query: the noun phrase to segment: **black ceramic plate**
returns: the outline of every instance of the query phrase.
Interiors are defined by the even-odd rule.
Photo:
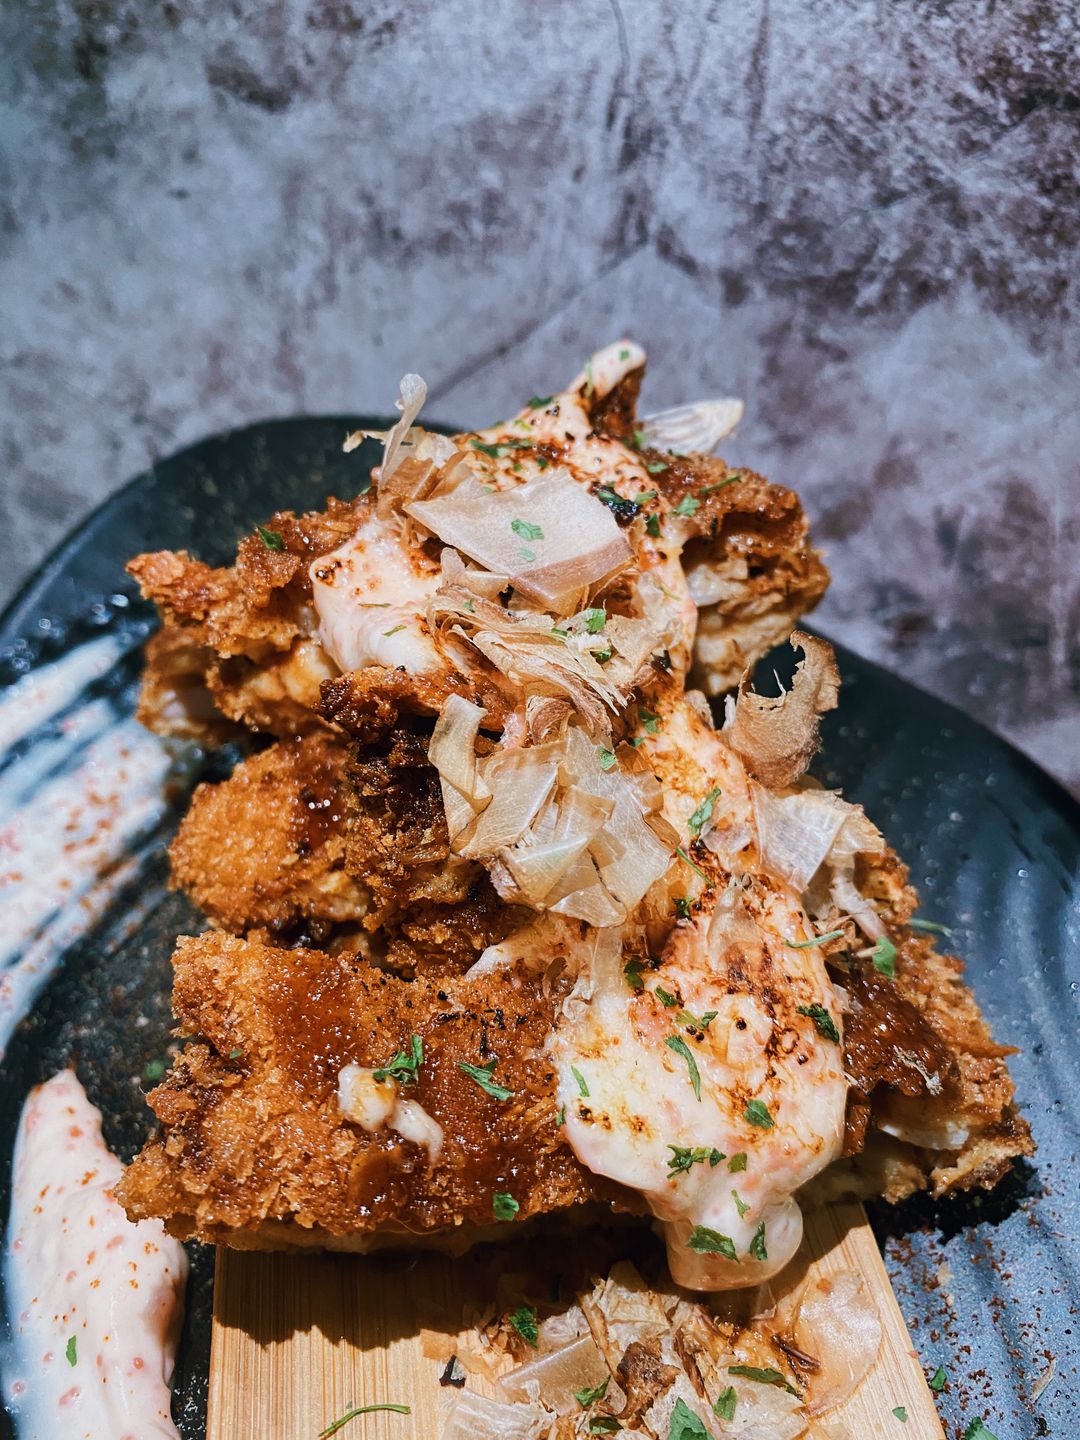
[[[828,720],[819,775],[863,804],[910,864],[926,915],[947,924],[998,1039],[1020,1047],[1011,1067],[1040,1149],[1033,1167],[1024,1166],[992,1196],[934,1207],[923,1201],[874,1215],[897,1291],[927,1372],[943,1364],[950,1378],[939,1404],[948,1427],[962,1427],[978,1414],[1002,1440],[1079,1434],[1080,1275],[1078,1271],[1080,1098],[1080,829],[1076,805],[1027,760],[959,713],[841,649],[841,709]],[[259,424],[203,442],[154,467],[94,513],[44,565],[0,621],[0,681],[8,682],[103,635],[117,636],[120,659],[90,681],[79,702],[100,701],[117,720],[130,714],[139,667],[138,644],[153,622],[122,571],[125,559],[141,550],[184,547],[215,564],[227,560],[241,534],[276,507],[319,507],[327,494],[353,495],[375,448],[344,458],[339,445],[347,430],[371,421],[334,417]],[[174,935],[201,923],[186,901],[164,893],[164,847],[183,795],[136,839],[144,866],[88,935],[71,947],[12,1039],[0,1067],[0,1153],[9,1158],[19,1110],[26,1090],[73,1059],[91,1098],[103,1111],[107,1140],[125,1159],[149,1129],[141,1076],[170,1041],[169,961]],[[185,1440],[203,1436],[211,1279],[210,1253],[193,1246],[192,1280],[177,1378],[175,1413]],[[28,734],[0,762],[0,788],[22,759],[64,728],[59,713]],[[224,762],[182,755],[181,781]],[[10,1420],[0,1415],[0,1435],[13,1434]],[[7,1210],[7,1164],[0,1203]]]

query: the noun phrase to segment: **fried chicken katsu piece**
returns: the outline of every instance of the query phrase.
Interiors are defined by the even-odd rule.
[[[347,747],[327,735],[313,734],[277,743],[237,765],[229,779],[197,787],[170,851],[173,884],[188,893],[215,925],[240,934],[261,927],[286,942],[299,934],[325,940],[332,926],[361,921],[369,910],[369,891],[358,874],[345,871],[343,821],[345,801],[342,789]]]
[[[692,597],[701,609],[695,682],[713,694],[735,685],[743,670],[788,634],[796,620],[819,602],[829,575],[808,539],[808,524],[796,494],[745,469],[736,471],[709,455],[678,455],[642,447],[635,414],[643,361],[604,393],[580,379],[540,410],[527,410],[534,433],[527,441],[518,421],[455,438],[455,445],[487,474],[516,480],[558,469],[607,498],[622,524],[650,519],[642,507],[605,486],[612,477],[639,471],[655,499],[656,516],[677,512]],[[330,498],[324,512],[275,512],[265,524],[273,549],[258,534],[241,540],[234,566],[213,568],[184,551],[141,554],[127,568],[161,612],[165,629],[149,648],[139,717],[149,728],[214,744],[245,727],[284,737],[324,727],[317,706],[321,682],[362,665],[335,646],[333,621],[321,616],[311,563],[324,557],[332,571],[338,552],[382,510],[375,490],[348,503]],[[421,608],[438,581],[438,566],[420,544],[404,557],[387,552],[376,534],[371,543],[373,565],[382,569],[390,558],[401,571],[390,591]],[[374,615],[364,663],[423,670],[423,634],[384,643],[396,633],[373,592]]]
[[[172,1234],[245,1248],[312,1245],[356,1250],[439,1237],[450,1248],[461,1248],[494,1230],[493,1193],[513,1193],[521,1219],[596,1202],[636,1212],[638,1197],[586,1172],[559,1138],[551,1065],[543,1052],[554,1004],[539,981],[490,976],[475,980],[401,979],[372,970],[355,957],[300,949],[285,951],[213,933],[179,942],[174,962],[174,1010],[182,1027],[204,1038],[187,1046],[169,1078],[148,1097],[163,1128],[127,1170],[118,1195],[131,1217],[161,1216]],[[406,1102],[423,1113],[396,1117],[417,1139],[384,1125],[372,1132],[342,1116],[338,1077],[345,1066],[379,1067],[410,1053],[412,1035],[420,1036],[423,1058],[412,1083],[385,1083],[390,1110]],[[460,1066],[473,1066],[488,1090]]]

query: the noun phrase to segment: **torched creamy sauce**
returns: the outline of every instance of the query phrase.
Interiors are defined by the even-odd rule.
[[[5,1365],[5,1402],[15,1416],[19,1440],[179,1440],[170,1416],[170,1380],[174,1365],[187,1263],[181,1244],[167,1235],[158,1220],[131,1224],[112,1194],[123,1168],[103,1143],[99,1111],[91,1105],[73,1071],[62,1071],[30,1094],[23,1109],[16,1144],[5,1270],[12,1338]]]

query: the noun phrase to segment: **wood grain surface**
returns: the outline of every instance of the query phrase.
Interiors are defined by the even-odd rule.
[[[473,1255],[455,1261],[439,1255],[359,1257],[249,1253],[220,1249],[217,1258],[207,1433],[207,1440],[311,1440],[352,1406],[390,1402],[410,1405],[411,1413],[377,1412],[355,1418],[339,1432],[343,1440],[438,1440],[444,1415],[456,1391],[439,1387],[439,1365],[424,1353],[422,1330],[455,1334],[475,1292],[483,1264]],[[897,1435],[898,1440],[943,1440],[944,1433],[871,1230],[860,1205],[837,1205],[807,1215],[806,1257],[812,1271],[827,1274],[855,1268],[875,1296],[884,1334],[876,1366],[850,1399],[830,1417],[844,1421],[854,1437]],[[904,1425],[891,1412],[902,1404],[909,1418]],[[470,1376],[469,1386],[495,1393],[480,1379]]]

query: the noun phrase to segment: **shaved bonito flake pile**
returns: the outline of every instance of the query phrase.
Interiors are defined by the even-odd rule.
[[[875,1363],[881,1336],[880,1320],[862,1278],[850,1270],[816,1278],[794,1275],[778,1288],[764,1287],[746,1304],[704,1303],[668,1286],[649,1284],[631,1261],[622,1260],[580,1293],[568,1308],[508,1302],[502,1310],[494,1303],[472,1325],[452,1337],[425,1331],[424,1352],[439,1366],[443,1385],[451,1396],[442,1440],[500,1440],[507,1435],[529,1440],[568,1440],[572,1436],[614,1433],[640,1440],[738,1435],[747,1440],[797,1440],[797,1436],[847,1440],[848,1432],[837,1420],[822,1419],[844,1402]]]

